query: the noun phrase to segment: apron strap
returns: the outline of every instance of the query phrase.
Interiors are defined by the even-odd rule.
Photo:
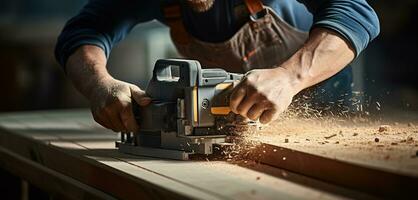
[[[247,8],[252,16],[255,16],[260,12],[264,10],[263,6],[263,2],[262,4],[261,0],[245,0],[245,5],[246,3]]]
[[[181,18],[181,8],[179,4],[171,4],[169,5],[163,5],[162,8],[163,14],[166,20],[168,21],[172,19],[176,19]]]
[[[187,44],[189,39],[187,31],[186,31],[183,23],[181,11],[181,7],[179,2],[175,2],[177,3],[167,5],[163,5],[162,8],[163,16],[164,14],[166,24],[169,26],[171,36],[176,39],[176,42],[183,44]]]
[[[250,15],[250,19],[253,21],[255,21],[264,17],[267,13],[267,9],[264,8],[261,0],[245,0],[245,3]]]

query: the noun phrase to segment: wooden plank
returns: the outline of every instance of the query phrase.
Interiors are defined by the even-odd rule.
[[[396,121],[355,121],[336,119],[300,119],[296,118],[284,119],[248,137],[248,140],[262,143],[249,155],[255,159],[259,160],[263,163],[282,168],[344,186],[356,189],[384,197],[407,197],[414,194],[414,189],[418,184],[418,160],[415,155],[418,146],[414,138],[418,138],[418,129],[415,125],[417,121],[415,117]],[[390,124],[388,130],[378,131],[381,124]]]
[[[294,183],[304,185],[311,188],[324,191],[329,191],[335,194],[352,199],[382,199],[369,194],[356,191],[328,182],[325,182],[318,179],[314,179],[282,168],[278,168],[271,165],[262,164],[261,162],[252,160],[237,160],[232,162],[235,164],[256,171],[262,172],[264,174],[268,174],[275,177],[279,177],[283,179],[288,180]],[[307,194],[305,197],[310,197],[317,198],[312,195]]]
[[[418,184],[418,178],[401,174],[393,173],[379,169],[368,167],[347,162],[314,155],[286,148],[276,146],[269,144],[262,144],[253,150],[248,156],[262,163],[276,167],[286,169],[291,171],[309,176],[340,185],[359,190],[376,195],[383,198],[389,198],[410,197],[415,195],[415,190]]]
[[[217,162],[211,161],[212,162],[202,161],[204,162],[163,160],[158,159],[124,155],[116,151],[111,151],[101,148],[110,145],[105,142],[102,144],[90,141],[88,142],[79,142],[78,144],[86,147],[90,147],[89,151],[97,151],[104,155],[114,157],[134,165],[142,169],[148,170],[168,178],[173,179],[190,187],[202,190],[224,198],[233,199],[275,199],[279,196],[286,199],[302,199],[309,196],[315,199],[324,199],[343,198],[332,195],[313,189],[303,187],[290,181],[285,181],[263,173],[257,172],[221,161]],[[106,164],[113,165],[111,162]]]
[[[31,158],[48,167],[119,198],[130,199],[141,197],[154,198],[180,198],[185,199],[189,198],[210,199],[276,199],[280,197],[288,199],[299,199],[309,197],[320,199],[339,199],[344,197],[311,188],[280,178],[235,165],[223,162],[190,161],[186,162],[131,156],[119,153],[114,146],[116,135],[94,125],[89,114],[85,111],[79,112],[41,112],[29,114],[25,113],[12,115],[0,116],[0,126],[7,127],[0,135],[0,145],[20,154],[25,157]]]
[[[84,184],[69,177],[63,175],[47,168],[35,162],[33,162],[25,158],[2,147],[0,147],[0,167],[7,170],[17,176],[23,178],[33,184],[48,192],[52,198],[65,199],[72,199],[76,200],[81,199],[115,199],[115,198],[103,192]]]
[[[284,119],[277,122],[250,136],[249,139],[304,152],[311,154],[328,158],[341,160],[361,165],[401,174],[413,176],[418,176],[418,157],[415,155],[418,150],[418,113],[417,116],[404,117],[401,119],[361,120],[335,119],[304,119],[296,118]],[[378,128],[382,125],[389,125],[388,130],[380,132]]]
[[[172,180],[160,176],[152,172],[140,169],[136,167],[109,157],[102,157],[94,152],[90,152],[73,143],[56,141],[49,143],[34,141],[27,137],[20,135],[11,133],[4,130],[0,130],[0,145],[20,155],[58,172],[110,194],[118,198],[125,199],[136,199],[140,198],[155,199],[167,198],[174,199],[192,199],[198,196],[208,199],[220,199],[200,191],[188,188]],[[179,192],[178,189],[183,189],[189,193]],[[86,151],[88,156],[82,156]]]

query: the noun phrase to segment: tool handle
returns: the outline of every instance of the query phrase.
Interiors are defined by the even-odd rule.
[[[192,86],[196,85],[196,78],[201,69],[200,63],[195,60],[173,59],[161,59],[156,62],[154,67],[153,74],[153,81],[174,82],[178,82],[186,86]]]

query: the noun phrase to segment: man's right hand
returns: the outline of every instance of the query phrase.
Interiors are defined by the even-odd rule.
[[[110,77],[99,80],[93,84],[89,84],[95,89],[92,89],[89,98],[91,105],[91,111],[95,121],[105,127],[111,129],[116,132],[122,131],[125,132],[133,132],[138,131],[139,128],[133,114],[132,106],[133,100],[141,106],[145,106],[150,103],[151,99],[145,95],[145,92],[135,85],[117,80],[111,77]]]
[[[97,46],[89,45],[85,45],[78,48],[68,59],[66,65],[67,76],[70,78],[74,85],[83,95],[89,99],[93,116],[96,122],[107,128],[111,129],[116,132],[122,131],[131,132],[135,132],[139,128],[135,120],[132,109],[132,102],[136,101],[140,106],[144,106],[150,103],[151,99],[144,94],[146,93],[133,84],[128,83],[114,79],[108,72],[106,68],[106,57],[103,50]]]

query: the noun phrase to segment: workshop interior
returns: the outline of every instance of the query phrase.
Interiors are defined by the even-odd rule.
[[[380,33],[351,63],[353,78],[351,86],[356,115],[322,115],[320,110],[308,115],[280,117],[269,125],[260,125],[258,121],[245,119],[241,116],[231,116],[227,92],[246,75],[219,69],[209,69],[197,60],[190,60],[179,54],[170,37],[169,27],[155,20],[136,25],[126,38],[114,47],[108,59],[107,69],[114,78],[136,85],[154,98],[153,103],[145,109],[138,105],[133,105],[133,112],[141,130],[137,133],[113,131],[102,127],[94,121],[90,111],[90,103],[73,85],[54,55],[57,40],[66,22],[83,8],[88,0],[2,0],[0,8],[0,86],[2,93],[0,100],[0,199],[257,199],[416,199],[418,186],[418,61],[416,51],[418,47],[417,23],[418,0],[391,1],[367,1],[379,17]],[[291,108],[304,111],[308,109],[296,102]],[[246,134],[229,134],[237,129],[245,129]]]

